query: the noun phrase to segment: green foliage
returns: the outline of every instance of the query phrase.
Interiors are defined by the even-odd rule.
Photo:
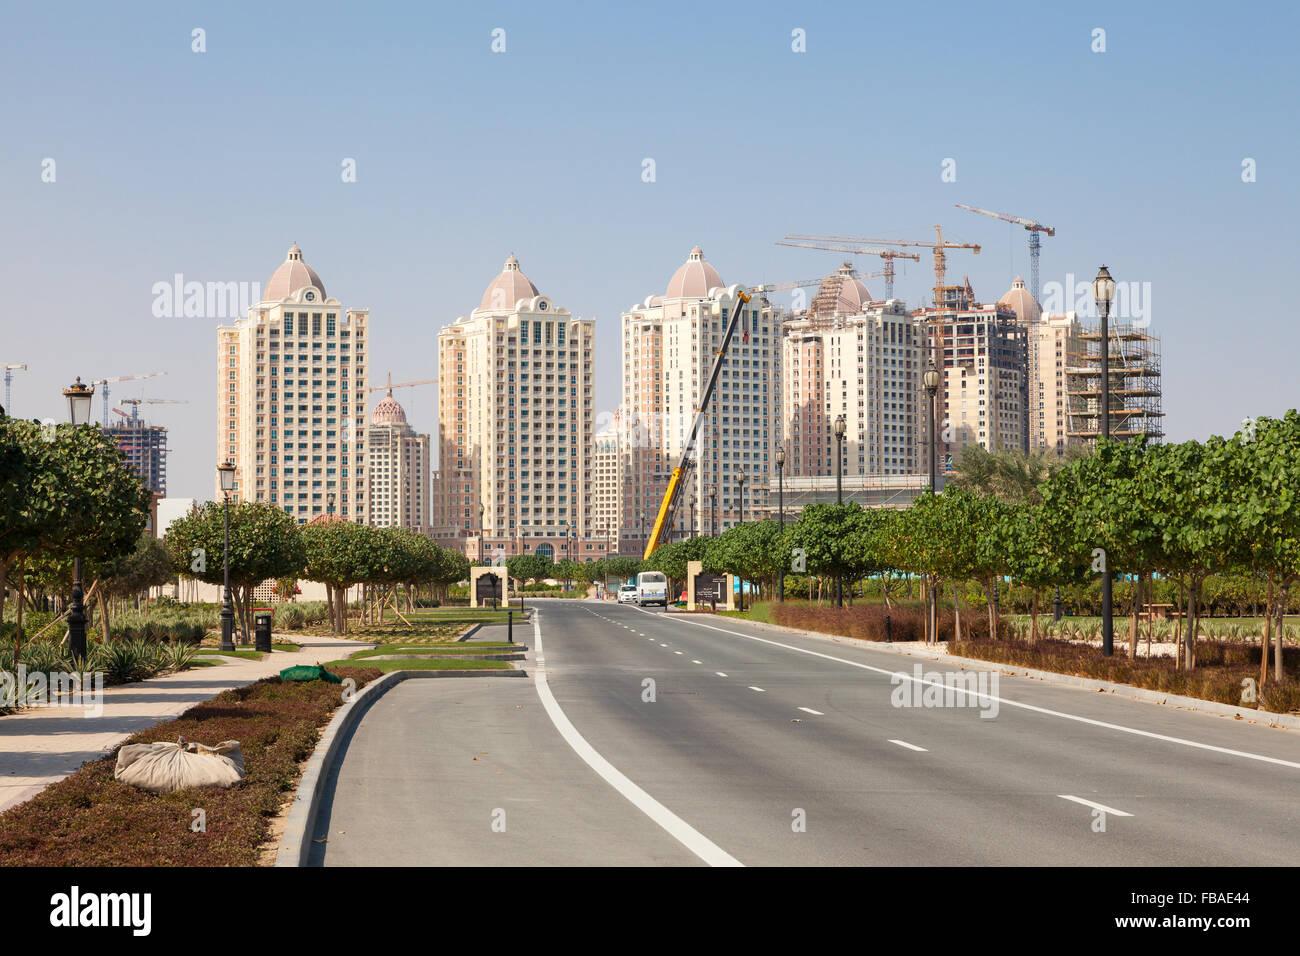
[[[299,574],[306,563],[304,536],[295,520],[288,514],[270,505],[256,502],[232,502],[229,506],[229,565],[232,585],[251,588],[269,578],[278,578]],[[220,502],[208,502],[173,522],[164,539],[174,567],[182,574],[219,586],[223,581],[224,533],[225,504]]]

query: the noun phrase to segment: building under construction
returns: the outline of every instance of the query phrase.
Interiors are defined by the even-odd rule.
[[[1158,442],[1163,436],[1160,340],[1135,324],[1109,324],[1107,336],[1109,344],[1109,434],[1113,439],[1126,441],[1139,435]],[[1068,406],[1068,438],[1071,443],[1087,444],[1095,442],[1100,432],[1101,386],[1101,335],[1099,326],[1085,326],[1079,331],[1077,349],[1072,355],[1066,370]]]
[[[166,496],[167,431],[165,427],[147,424],[136,417],[104,429],[105,434],[109,436],[125,454],[128,465],[149,490],[162,497]]]

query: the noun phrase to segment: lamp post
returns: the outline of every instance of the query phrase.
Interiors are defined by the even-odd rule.
[[[834,421],[833,428],[836,444],[836,480],[837,506],[843,506],[842,485],[842,449],[847,423],[844,415],[840,414]],[[843,607],[842,582],[842,576],[837,574],[835,595],[837,607]]]
[[[746,480],[745,472],[741,469],[735,479],[738,486],[739,510],[739,524],[744,524],[744,487]],[[740,576],[739,585],[739,604],[738,608],[740,612],[744,613],[744,583],[743,576]]]
[[[710,494],[711,500],[711,510],[710,537],[717,537],[717,505],[718,493],[716,484]]]
[[[1101,391],[1100,401],[1101,405],[1100,438],[1108,444],[1110,435],[1109,418],[1109,354],[1108,319],[1111,303],[1114,296],[1115,284],[1106,266],[1102,265],[1093,283],[1094,296],[1099,310],[1101,347],[1100,363]],[[1108,657],[1113,655],[1112,583],[1108,555],[1103,564],[1102,597],[1102,656]]]
[[[484,523],[485,505],[480,500],[479,513],[479,561],[486,561],[486,552],[484,530]]]
[[[333,516],[336,499],[336,493],[330,491],[327,495],[327,515]]]
[[[786,459],[786,455],[783,445],[778,445],[775,457],[778,473],[778,518],[779,530],[783,535],[784,529],[783,470]],[[784,558],[778,573],[778,603],[782,603],[784,599]]]
[[[929,459],[930,493],[935,493],[937,481],[936,409],[935,400],[941,376],[932,359],[923,377],[924,386],[929,398],[928,406],[929,410]]]
[[[74,557],[74,566],[70,608],[67,617],[70,653],[74,661],[84,662],[87,656],[86,620],[84,609],[81,576],[81,560],[79,554]],[[74,427],[84,426],[89,422],[94,388],[83,384],[78,376],[74,384],[62,390],[68,407],[69,421]]]
[[[230,494],[234,486],[235,466],[233,462],[227,461],[217,466],[220,485],[224,501],[224,528],[223,573],[224,584],[222,608],[220,613],[221,629],[220,651],[235,651],[233,636],[234,616],[230,583],[229,552],[229,512]]]

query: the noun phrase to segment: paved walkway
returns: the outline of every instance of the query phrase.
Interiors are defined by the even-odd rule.
[[[30,799],[50,784],[77,771],[85,761],[97,759],[134,733],[179,714],[198,703],[229,689],[249,684],[296,664],[318,664],[341,658],[374,643],[324,637],[305,636],[295,640],[302,646],[299,652],[275,652],[260,661],[229,657],[224,665],[197,668],[136,683],[104,688],[103,713],[95,717],[88,708],[38,707],[0,717],[0,811]]]

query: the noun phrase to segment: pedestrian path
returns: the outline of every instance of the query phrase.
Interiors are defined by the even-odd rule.
[[[225,691],[277,674],[282,668],[302,664],[320,664],[347,656],[354,651],[373,646],[373,642],[312,636],[295,639],[302,649],[295,652],[275,652],[260,661],[232,658],[217,666],[195,668],[136,683],[104,688],[103,710],[97,717],[89,708],[37,707],[0,717],[0,811],[30,799],[51,783],[75,772],[85,761],[97,759],[134,733],[179,714],[194,705]]]

